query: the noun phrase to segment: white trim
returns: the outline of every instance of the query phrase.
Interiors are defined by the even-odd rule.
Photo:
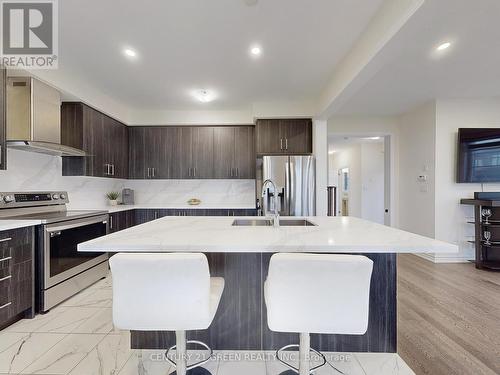
[[[436,255],[435,253],[418,253],[414,255],[416,255],[422,258],[437,264],[442,263],[467,263],[474,260],[464,255],[456,254],[458,255],[446,254],[440,254]]]

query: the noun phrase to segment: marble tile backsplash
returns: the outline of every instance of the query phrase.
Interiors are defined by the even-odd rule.
[[[135,203],[141,205],[185,205],[187,200],[191,198],[200,198],[205,206],[217,207],[217,205],[254,206],[255,198],[255,180],[125,180],[89,177],[70,177],[62,176],[62,158],[11,149],[8,152],[8,171],[0,171],[0,191],[28,191],[61,190],[69,191],[70,203],[69,208],[88,208],[105,207],[107,203],[105,193],[109,191],[121,191],[125,187],[135,189]]]

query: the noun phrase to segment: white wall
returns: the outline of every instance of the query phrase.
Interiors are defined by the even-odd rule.
[[[345,168],[349,168],[350,187],[348,195],[349,201],[349,215],[384,224],[384,146],[383,142],[364,142],[360,141],[342,145],[331,144],[336,151],[334,154],[329,155],[329,169],[330,181],[339,187],[339,205],[343,194],[337,178],[339,170]]]
[[[362,179],[361,175],[362,171],[361,164],[361,143],[354,143],[352,144],[344,145],[340,147],[336,147],[336,153],[329,156],[330,166],[330,174],[338,174],[338,171],[344,168],[349,168],[349,189],[348,193],[349,205],[349,216],[362,217]],[[343,196],[342,187],[338,186],[338,192],[339,196],[338,205],[340,205]]]
[[[500,98],[494,99],[473,100],[469,99],[459,100],[437,100],[436,149],[436,207],[435,238],[458,244],[461,252],[451,260],[474,259],[474,248],[467,241],[474,237],[474,229],[472,225],[466,223],[467,219],[473,217],[473,210],[471,206],[460,205],[459,200],[463,198],[472,198],[474,192],[482,190],[481,184],[457,183],[455,179],[457,146],[457,136],[458,128],[483,128],[493,127],[500,128]],[[500,184],[483,184],[484,191],[500,191]],[[436,255],[435,261],[447,261],[451,258]]]
[[[399,162],[400,191],[399,198],[399,228],[433,238],[435,234],[435,195],[436,125],[436,111],[435,102],[430,102],[400,117]],[[427,175],[427,183],[418,182],[418,175]]]
[[[391,163],[387,177],[390,187],[390,225],[397,227],[399,223],[399,133],[400,129],[398,116],[359,116],[354,115],[350,116],[339,116],[331,117],[328,121],[328,136],[376,136],[389,137],[390,141],[389,156]]]
[[[109,191],[121,191],[124,187],[135,188],[136,204],[145,205],[155,205],[186,206],[186,201],[191,198],[198,198],[202,200],[202,207],[221,207],[225,206],[244,207],[255,207],[255,180],[137,180],[131,181],[105,178],[85,177],[62,177],[62,158],[16,150],[8,150],[8,171],[0,171],[0,191],[28,191],[61,190],[68,191],[70,202],[69,209],[81,208],[92,209],[106,207],[107,203],[105,193]]]
[[[361,217],[380,224],[384,224],[384,211],[385,207],[384,202],[385,195],[384,182],[384,167],[385,162],[384,153],[384,142],[370,142],[361,144],[361,158],[360,162],[361,166]]]

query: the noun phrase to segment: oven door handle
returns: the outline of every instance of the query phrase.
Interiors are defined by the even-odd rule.
[[[98,223],[107,224],[108,222],[108,215],[101,215],[91,219],[73,220],[68,223],[64,224],[53,224],[45,226],[45,231],[51,234],[55,232],[60,232],[66,230],[80,227],[84,226]]]

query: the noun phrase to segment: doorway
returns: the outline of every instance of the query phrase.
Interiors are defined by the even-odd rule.
[[[390,225],[390,137],[380,136],[361,136],[335,135],[329,137],[328,147],[329,151],[329,170],[328,177],[329,185],[336,187],[335,200],[337,209],[336,216],[354,216],[378,223]]]

